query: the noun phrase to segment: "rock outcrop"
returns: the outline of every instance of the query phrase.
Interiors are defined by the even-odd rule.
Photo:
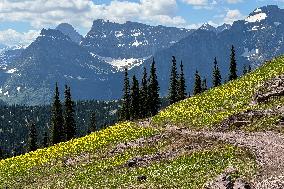
[[[256,92],[253,99],[255,103],[260,103],[268,101],[270,98],[275,97],[284,96],[284,75],[280,75],[280,76],[274,78],[266,82],[259,87]]]

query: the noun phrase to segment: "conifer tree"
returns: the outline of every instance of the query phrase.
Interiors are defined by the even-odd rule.
[[[88,135],[89,134],[98,130],[97,126],[96,113],[97,112],[93,111],[90,118],[90,123],[88,131]]]
[[[244,65],[243,68],[243,75],[247,74],[248,72],[246,65]]]
[[[213,80],[212,84],[213,82],[213,87],[216,87],[221,85],[222,83],[222,79],[220,71],[218,65],[216,56],[214,60],[213,76]]]
[[[248,72],[249,74],[252,70],[251,66],[249,64],[248,68]]]
[[[205,79],[203,79],[202,82],[202,92],[206,92],[204,91],[208,90],[207,84],[207,80]]]
[[[238,75],[237,77],[237,64],[235,54],[235,50],[233,44],[231,48],[230,63],[230,68],[229,81],[236,79],[237,79]]]
[[[71,89],[66,84],[65,87],[65,93],[64,91],[65,97],[65,107],[64,122],[64,126],[66,138],[67,141],[70,140],[75,137],[76,133],[76,124],[74,116],[75,116],[74,103],[71,96]]]
[[[200,93],[202,92],[202,88],[201,84],[202,86],[201,79],[201,78],[197,70],[196,69],[195,78],[194,88],[193,95],[201,94]]]
[[[178,76],[176,62],[175,56],[172,56],[172,66],[170,78],[170,82],[169,95],[169,100],[170,104],[172,104],[178,101],[179,100],[178,91]]]
[[[125,72],[124,81],[123,94],[124,92],[122,100],[122,106],[120,114],[120,118],[122,121],[129,120],[130,120],[130,87],[128,75],[128,71],[126,67]]]
[[[52,144],[56,144],[60,142],[63,142],[65,138],[64,123],[63,115],[62,111],[62,107],[60,99],[59,94],[58,84],[56,82],[56,85],[54,99],[52,107],[51,125],[53,130],[52,135]]]
[[[38,146],[37,148],[37,133],[36,126],[34,122],[32,122],[28,124],[29,129],[28,142],[28,151],[33,151],[37,150]]]
[[[140,99],[139,88],[139,84],[138,80],[137,80],[135,75],[134,75],[132,80],[132,84],[130,97],[131,101],[130,108],[130,116],[132,120],[136,120],[136,119],[140,118]]]
[[[151,65],[149,81],[149,86],[148,90],[149,98],[149,108],[150,116],[153,116],[157,114],[159,110],[161,102],[160,100],[159,93],[159,86],[157,76],[156,74],[155,61],[153,57],[153,61]]]
[[[149,100],[148,91],[148,84],[147,71],[145,67],[144,68],[143,77],[142,79],[140,93],[140,108],[141,114],[140,112],[141,118],[147,118],[145,117],[149,116],[149,102],[148,98]]]
[[[0,146],[0,160],[4,159],[4,155],[5,157],[4,152],[1,145]]]
[[[186,88],[186,83],[184,75],[183,64],[181,60],[180,67],[180,74],[178,84],[178,100],[183,100],[187,97]]]
[[[43,135],[43,142],[42,146],[45,148],[49,146],[50,145],[49,132],[49,128],[47,132],[46,130]]]

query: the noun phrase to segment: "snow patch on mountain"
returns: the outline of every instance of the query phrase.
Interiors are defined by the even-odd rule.
[[[79,77],[75,77],[79,80],[86,80],[88,78],[83,78],[85,77],[77,76]]]
[[[204,24],[198,29],[203,30],[210,31],[214,31],[217,29],[211,25],[207,23]]]
[[[142,33],[141,32],[137,32],[133,34],[130,36],[136,37],[140,36]]]
[[[266,13],[257,13],[259,14],[252,15],[246,18],[245,21],[249,23],[260,22],[262,20],[266,19],[267,17]]]
[[[122,31],[116,31],[115,34],[116,37],[118,38],[123,36],[124,34],[123,35]]]
[[[13,68],[11,69],[6,71],[6,73],[11,74],[16,73],[14,72],[19,71],[15,68]]]
[[[125,69],[125,68],[132,69],[133,67],[141,65],[147,58],[130,58],[128,59],[124,58],[122,59],[118,58],[120,59],[115,59],[108,57],[104,58],[105,61],[114,67],[118,70],[121,71]]]
[[[250,30],[253,31],[257,31],[259,28],[259,26],[252,26],[254,27]]]
[[[254,12],[254,13],[258,13],[263,11],[259,8],[257,8]]]
[[[8,96],[9,98],[9,91],[6,91],[4,94],[4,96]]]
[[[143,42],[138,42],[136,39],[135,42],[132,43],[132,47],[133,46],[139,47],[137,46],[143,45]]]
[[[249,49],[248,48],[244,48],[244,52],[245,51],[242,55],[244,57],[249,58],[253,56],[255,56],[259,54],[259,49],[253,49],[249,51]]]
[[[84,80],[88,79],[86,78],[85,78],[81,76],[76,76],[78,77],[69,75],[64,75],[65,78],[70,79]]]
[[[94,57],[96,57],[105,62],[111,65],[118,71],[122,71],[126,68],[130,69],[129,70],[137,66],[139,66],[144,63],[144,61],[151,57],[137,58],[127,58],[129,59],[123,58],[124,59],[120,58],[115,59],[110,57],[102,57],[98,55],[96,55],[92,53],[89,53]]]

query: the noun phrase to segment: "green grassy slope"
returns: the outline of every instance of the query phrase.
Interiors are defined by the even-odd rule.
[[[211,127],[219,123],[226,118],[236,113],[242,112],[248,109],[259,108],[259,105],[251,106],[252,97],[257,86],[268,80],[284,73],[284,57],[280,57],[265,64],[260,68],[249,74],[234,81],[217,88],[214,88],[204,93],[185,100],[168,107],[153,118],[153,123],[162,126],[166,124],[171,124],[191,127],[194,128]]]
[[[282,103],[284,99],[275,100],[263,105],[249,105],[256,87],[263,82],[278,75],[284,73],[284,56],[270,62],[253,72],[237,80],[206,92],[168,107],[153,118],[152,126],[146,127],[139,126],[135,123],[121,123],[85,137],[58,144],[49,148],[39,150],[20,156],[0,161],[0,188],[123,188],[193,188],[197,189],[201,188],[205,182],[221,173],[230,166],[239,170],[240,176],[249,177],[257,170],[254,157],[245,149],[238,148],[210,138],[196,138],[176,132],[170,132],[164,129],[164,124],[170,124],[192,128],[212,128],[230,115],[250,109],[266,109]],[[144,165],[133,167],[127,166],[128,160],[137,157],[149,157],[159,154],[167,154],[168,151],[172,153],[170,157],[148,162]],[[263,120],[262,125],[254,122],[248,131],[259,130],[259,125],[266,130],[278,117],[272,117]],[[148,179],[143,182],[137,180],[137,176],[145,175]],[[125,146],[119,150],[113,151],[120,146]],[[151,140],[157,135],[157,139]],[[178,155],[173,155],[177,151]]]

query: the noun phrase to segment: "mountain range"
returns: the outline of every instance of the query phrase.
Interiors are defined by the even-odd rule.
[[[274,5],[270,5],[256,9],[244,20],[235,21],[232,25],[225,24],[216,28],[207,24],[195,30],[161,26],[151,26],[134,22],[128,22],[121,24],[103,20],[95,20],[91,29],[84,38],[71,25],[64,23],[53,29],[42,29],[40,36],[26,48],[7,50],[2,51],[0,58],[0,99],[9,104],[22,104],[35,105],[49,103],[52,98],[55,82],[59,82],[61,89],[66,84],[70,85],[74,99],[92,99],[107,100],[120,98],[122,93],[123,69],[128,66],[131,75],[135,74],[141,77],[143,67],[148,68],[154,56],[156,63],[162,96],[167,94],[169,75],[171,64],[171,56],[176,56],[178,62],[183,61],[185,68],[188,90],[192,88],[194,74],[197,69],[203,78],[207,78],[209,86],[211,78],[214,57],[217,57],[223,80],[226,80],[229,66],[230,46],[234,45],[236,49],[239,76],[241,75],[243,67],[250,65],[255,68],[261,65],[264,61],[284,53],[284,10]]]

